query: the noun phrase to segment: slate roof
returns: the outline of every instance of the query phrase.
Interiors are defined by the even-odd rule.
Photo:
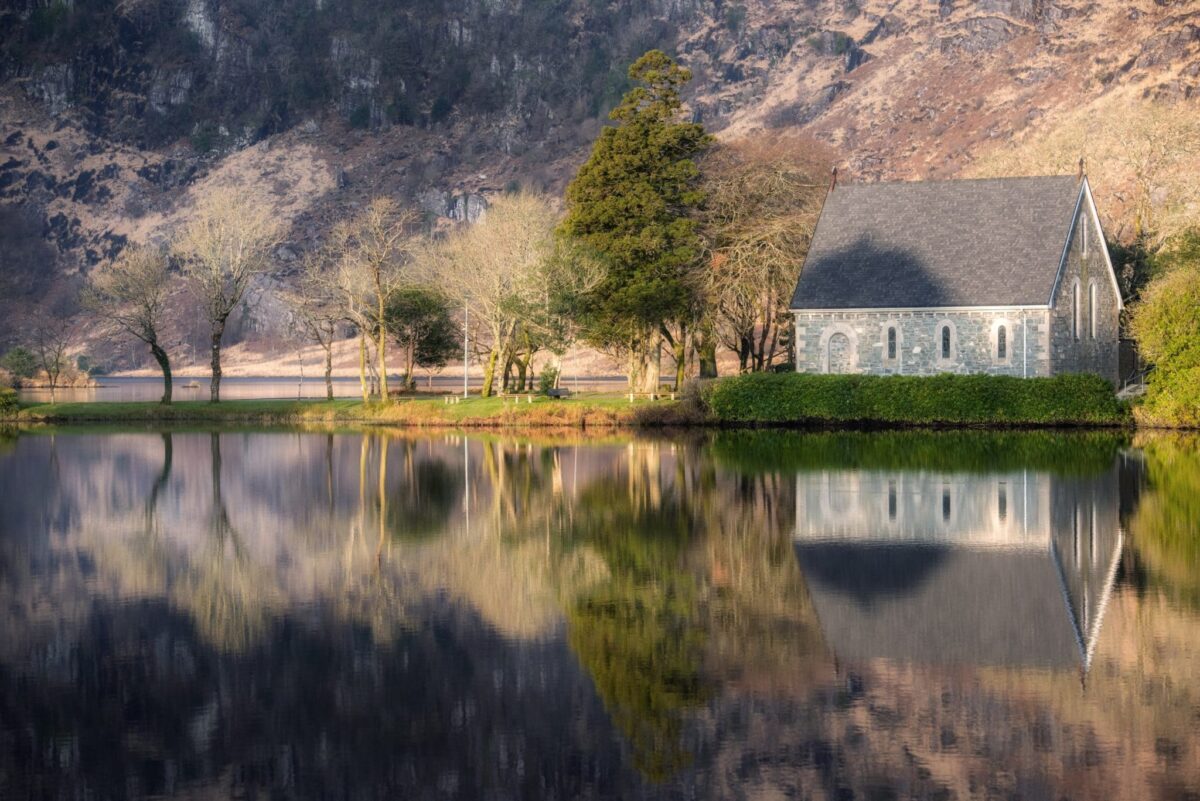
[[[839,185],[828,195],[790,307],[794,309],[899,308],[903,307],[1049,305],[1062,253],[1070,231],[1081,185],[1076,176],[1038,177]]]
[[[878,545],[796,541],[795,550],[827,644],[842,661],[861,662],[879,658],[918,664],[1064,668],[1078,668],[1084,660],[1063,594],[1059,571],[1049,551],[976,550],[925,545]]]

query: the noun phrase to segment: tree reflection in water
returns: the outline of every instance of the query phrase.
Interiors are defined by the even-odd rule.
[[[1028,796],[1183,798],[1199,789],[1200,757],[1190,745],[1199,702],[1192,680],[1200,646],[1193,525],[1200,470],[1195,441],[1057,435],[720,433],[712,437],[471,437],[374,430],[368,433],[20,434],[0,454],[0,640],[0,797],[140,797],[183,793],[307,798],[434,797],[718,798],[751,796],[922,797],[1023,794],[1003,777],[1020,776]],[[859,643],[860,659],[837,658],[842,637],[814,612],[838,571],[804,574],[796,549],[798,514],[819,514],[797,492],[827,474],[852,491],[829,510],[887,521],[887,498],[862,494],[896,473],[898,488],[953,485],[956,525],[1011,526],[1025,508],[1014,491],[998,516],[973,520],[968,489],[1028,471],[1043,499],[1085,500],[1084,529],[1109,508],[1117,463],[1129,543],[1107,612],[1080,607],[1102,622],[1090,674],[1005,663],[935,666],[926,654],[881,656],[882,643]],[[914,590],[901,581],[840,610],[855,614]],[[1140,502],[1129,465],[1149,483]]]

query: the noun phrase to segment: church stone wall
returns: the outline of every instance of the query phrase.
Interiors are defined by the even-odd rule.
[[[932,375],[944,372],[967,374],[982,373],[1030,377],[1050,375],[1050,322],[1046,310],[999,309],[960,311],[927,310],[915,311],[801,311],[795,313],[798,372],[811,373],[841,372],[876,374]],[[950,359],[942,359],[940,331],[945,324],[952,328]],[[896,328],[896,359],[888,359],[887,328]],[[998,332],[1002,325],[1006,331],[1006,359],[998,356]],[[830,365],[831,340],[833,345],[834,363]],[[848,344],[849,354],[840,353]]]
[[[1104,252],[1105,244],[1093,221],[1085,200],[1068,250],[1064,271],[1055,293],[1051,318],[1051,369],[1054,374],[1089,372],[1097,373],[1116,385],[1118,381],[1120,307]],[[1074,293],[1077,288],[1079,295],[1078,335],[1075,330]],[[1094,285],[1096,294],[1094,316],[1089,297],[1090,289]],[[1087,242],[1085,247],[1085,224]]]

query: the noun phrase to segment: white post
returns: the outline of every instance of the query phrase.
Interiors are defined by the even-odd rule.
[[[468,374],[469,352],[469,305],[464,301],[464,353],[463,376],[463,398],[468,398]]]

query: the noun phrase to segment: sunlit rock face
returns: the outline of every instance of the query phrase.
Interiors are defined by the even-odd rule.
[[[1200,475],[1193,443],[1127,444],[1118,435],[726,432],[671,439],[594,434],[512,437],[341,432],[190,431],[86,433],[45,430],[0,436],[0,797],[26,797],[36,788],[57,796],[284,795],[299,798],[359,797],[672,799],[764,797],[970,797],[973,788],[1038,797],[1154,798],[1195,792],[1193,669],[1200,624],[1177,536]]]

